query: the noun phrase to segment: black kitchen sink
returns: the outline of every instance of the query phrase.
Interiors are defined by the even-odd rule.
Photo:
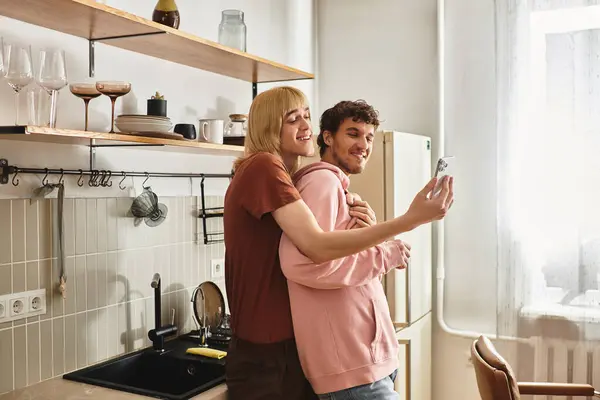
[[[150,348],[145,349],[64,375],[64,379],[76,381],[94,385],[163,399],[176,400],[188,399],[222,383],[225,382],[225,358],[220,360],[185,354],[186,349],[197,345],[183,337],[165,342],[165,351],[160,353]]]

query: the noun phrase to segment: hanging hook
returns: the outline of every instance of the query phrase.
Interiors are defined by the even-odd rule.
[[[145,188],[145,185],[148,180],[150,176],[147,172],[145,172],[146,178],[142,184],[142,187]]]
[[[47,178],[49,173],[49,172],[48,168],[45,168],[45,175],[43,179],[42,180],[42,185],[45,186],[48,184]]]
[[[95,187],[96,185],[96,181],[99,175],[99,171],[97,170],[92,170],[88,184],[91,187]]]
[[[125,190],[126,188],[126,186],[122,186],[122,184],[125,180],[127,178],[127,174],[123,171],[122,170],[122,175],[123,177],[121,181],[119,183],[119,187],[121,190]]]
[[[96,187],[100,187],[100,186],[104,187],[105,177],[106,179],[107,171],[105,170],[101,170],[100,173],[99,178],[96,183]]]
[[[112,171],[108,170],[109,171],[104,171],[105,173],[101,182],[101,186],[104,187],[110,187],[112,186],[112,182],[110,181],[112,176]]]
[[[17,179],[18,172],[18,168],[16,167],[14,167],[14,175],[12,179],[12,182],[13,186],[18,186],[19,184],[19,179]]]
[[[102,176],[104,171],[96,170],[96,173],[93,186],[98,188],[101,181]]]
[[[62,184],[64,183],[63,176],[64,178],[64,169],[62,168],[59,170],[61,171],[61,175],[59,179],[59,182],[57,183]]]
[[[78,186],[81,187],[84,185],[83,172],[83,170],[81,169],[79,169],[80,175],[77,182]]]

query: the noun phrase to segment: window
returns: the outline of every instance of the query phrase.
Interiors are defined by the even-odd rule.
[[[527,65],[529,79],[526,88],[527,121],[520,131],[523,137],[514,142],[520,146],[514,185],[513,209],[516,213],[513,226],[524,251],[523,262],[530,288],[522,300],[524,314],[550,314],[564,317],[600,320],[600,5],[576,8],[531,12],[529,22],[529,60],[520,67]]]

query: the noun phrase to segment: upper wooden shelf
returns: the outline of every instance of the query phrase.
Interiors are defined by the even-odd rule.
[[[243,146],[224,145],[185,140],[179,140],[145,137],[119,133],[104,133],[64,129],[57,129],[35,126],[15,126],[14,130],[9,127],[0,127],[0,140],[12,140],[34,142],[81,145],[124,145],[145,145],[158,146],[161,151],[165,150],[179,152],[218,155],[241,156],[245,150]]]
[[[93,0],[0,0],[0,15],[26,22],[90,40],[101,41],[106,44],[181,64],[250,82],[261,83],[265,82],[310,79],[315,78],[312,74],[223,46],[219,44],[154,22],[138,16],[98,3]],[[155,3],[147,3],[151,8]]]

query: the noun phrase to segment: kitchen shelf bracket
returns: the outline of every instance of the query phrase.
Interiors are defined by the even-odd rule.
[[[95,139],[90,139],[89,150],[89,169],[92,170],[94,169],[95,165],[96,152],[95,145]]]
[[[267,84],[282,83],[287,83],[299,81],[304,81],[310,79],[308,78],[303,78],[301,79],[280,80],[279,80],[260,82],[261,83]],[[252,82],[252,99],[254,100],[258,93],[258,83],[256,82]]]
[[[0,159],[0,184],[7,184],[9,180],[9,175],[13,172],[6,159]]]
[[[160,31],[158,32],[150,32],[137,34],[125,35],[113,36],[91,39],[88,40],[89,66],[89,77],[92,78],[95,76],[95,43],[105,41],[111,40],[128,38],[155,35],[161,34],[165,34],[168,32]]]

